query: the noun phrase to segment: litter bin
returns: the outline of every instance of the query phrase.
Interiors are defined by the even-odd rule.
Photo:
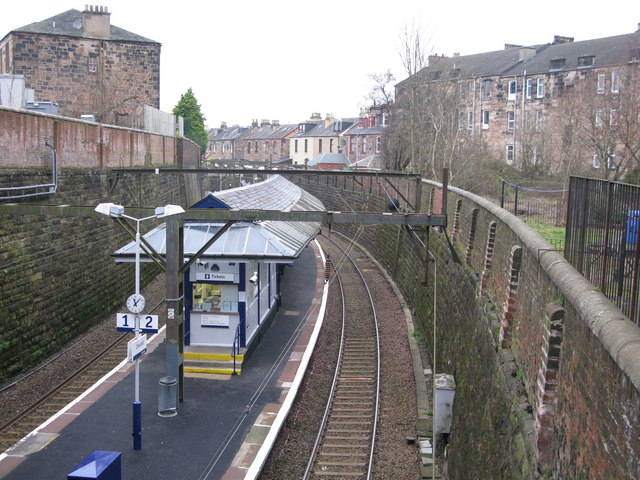
[[[176,378],[169,376],[160,378],[160,387],[158,409],[158,415],[162,417],[168,417],[175,416],[177,413],[176,407],[177,397],[177,382]]]
[[[640,219],[640,210],[633,210],[627,212],[628,217],[627,221],[626,238],[626,245],[636,245],[638,237],[638,230]]]

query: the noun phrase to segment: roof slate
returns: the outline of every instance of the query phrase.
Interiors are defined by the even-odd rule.
[[[250,140],[264,140],[281,139],[285,138],[293,132],[299,126],[294,124],[286,124],[275,127],[271,125],[266,125],[261,127],[255,131],[245,137],[245,139]]]
[[[551,60],[565,59],[564,70],[574,70],[578,68],[578,58],[584,56],[595,56],[594,67],[627,64],[632,56],[637,56],[640,49],[640,30],[633,33],[583,41],[554,44],[535,45],[527,47],[514,47],[503,50],[456,57],[430,57],[430,65],[421,70],[412,77],[414,81],[421,83],[437,80],[436,73],[440,73],[443,79],[448,77],[454,69],[458,71],[458,78],[472,78],[477,77],[522,75],[526,71],[527,75],[540,74],[558,70],[551,69]],[[397,83],[398,88],[408,85],[411,77]]]
[[[24,26],[14,30],[11,32],[28,33],[77,37],[83,37],[83,13],[75,9],[72,9],[47,19]],[[133,33],[113,25],[111,25],[111,35],[108,40],[145,43],[160,43]]]

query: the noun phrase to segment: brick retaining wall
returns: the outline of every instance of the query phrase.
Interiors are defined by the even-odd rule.
[[[393,274],[414,310],[415,320],[429,346],[433,338],[433,288],[437,284],[437,371],[454,374],[457,385],[452,432],[448,443],[449,478],[640,478],[640,395],[640,329],[623,316],[621,312],[570,266],[551,246],[519,219],[482,198],[452,187],[448,196],[448,232],[461,263],[455,263],[443,233],[430,232],[430,249],[437,261],[429,263],[426,285],[420,244],[410,240],[408,232],[397,227],[344,227],[344,231],[372,252]],[[319,177],[299,180],[300,185],[322,200],[329,210],[363,209],[384,211],[393,190],[376,184],[344,182]],[[422,211],[429,211],[440,185],[424,181]],[[411,191],[404,198],[413,199]]]

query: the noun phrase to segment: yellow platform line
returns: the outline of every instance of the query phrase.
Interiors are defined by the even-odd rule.
[[[188,373],[204,373],[215,374],[232,375],[234,371],[233,369],[217,368],[189,367],[184,367],[184,371]],[[235,371],[237,375],[241,375],[241,369],[237,368]]]
[[[201,360],[208,360],[229,361],[233,361],[233,356],[229,354],[200,353],[194,352],[184,352],[184,359]],[[244,355],[238,354],[240,355],[236,355],[236,362],[242,362],[244,359]]]

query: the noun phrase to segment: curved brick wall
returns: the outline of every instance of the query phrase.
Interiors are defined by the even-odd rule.
[[[637,422],[640,411],[640,329],[632,323],[540,237],[517,218],[484,199],[451,186],[448,196],[448,232],[461,263],[455,263],[444,233],[430,232],[430,249],[437,261],[429,263],[426,279],[422,259],[426,255],[414,235],[397,227],[345,227],[342,232],[355,238],[389,269],[403,290],[428,345],[433,341],[433,291],[437,284],[437,371],[454,374],[457,385],[452,431],[447,446],[449,478],[626,478],[640,477],[640,427]],[[335,180],[321,177],[297,180],[300,185],[322,200],[329,210],[366,209],[384,212],[389,196],[412,200],[415,188],[411,182],[395,181],[395,190],[378,181]],[[440,203],[440,185],[423,181],[423,212]],[[400,205],[410,209],[403,199]]]

